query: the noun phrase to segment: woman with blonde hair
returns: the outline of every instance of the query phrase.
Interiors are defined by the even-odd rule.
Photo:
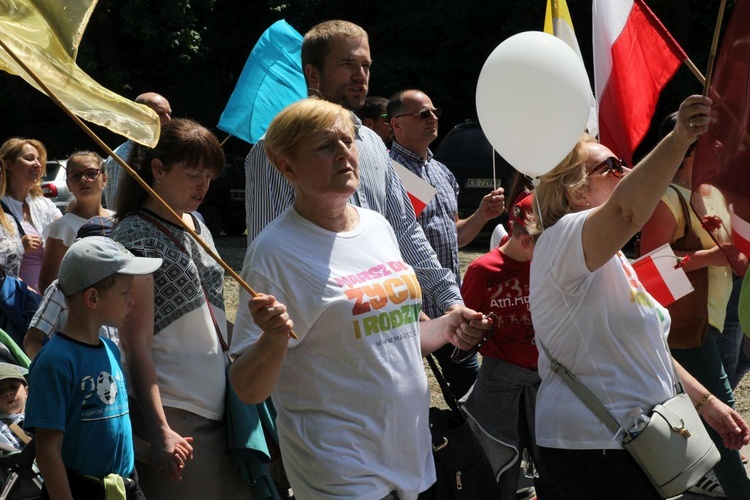
[[[41,181],[46,171],[47,151],[43,144],[36,139],[11,138],[0,146],[0,156],[6,176],[6,192],[2,199],[3,210],[14,219],[24,250],[24,255],[21,263],[19,276],[31,287],[39,291],[38,281],[45,250],[43,232],[47,226],[62,215],[52,202],[43,196],[41,189]]]
[[[104,208],[101,203],[102,193],[107,181],[107,177],[103,167],[103,159],[96,153],[89,151],[78,151],[69,156],[66,165],[66,184],[75,198],[75,205],[61,218],[53,222],[44,229],[43,234],[46,244],[45,252],[39,278],[39,285],[41,290],[45,290],[50,283],[56,278],[60,263],[67,250],[75,242],[77,231],[90,219],[96,216],[111,217],[114,213]]]
[[[529,304],[538,343],[573,374],[607,407],[624,429],[632,426],[635,417],[674,396],[677,382],[673,376],[672,359],[665,343],[670,324],[668,312],[647,293],[621,249],[652,215],[689,146],[708,128],[711,99],[692,95],[681,104],[675,129],[632,171],[607,148],[584,137],[562,162],[542,178],[535,191],[538,238],[531,265]],[[540,353],[538,366],[542,380],[536,402],[536,436],[541,458],[553,478],[570,498],[644,499],[660,497],[642,470],[604,423],[571,391],[561,377],[552,371],[550,358]],[[738,413],[713,396],[676,362],[676,373],[705,422],[720,433],[727,448],[738,449],[750,441],[750,430]],[[750,498],[749,491],[735,498]]]
[[[14,220],[2,210],[0,210],[0,276],[9,276],[18,277],[24,252],[23,244],[21,240]],[[0,164],[0,198],[5,195],[6,185],[6,176],[4,167]]]
[[[279,113],[270,125],[264,141],[268,157],[294,189],[296,201],[263,230],[253,242],[243,265],[243,279],[263,293],[254,298],[242,291],[239,302],[250,306],[238,310],[231,351],[238,356],[229,373],[233,388],[245,403],[259,403],[272,394],[285,469],[296,498],[395,498],[413,500],[435,481],[428,417],[429,390],[421,356],[449,343],[468,349],[479,341],[490,324],[479,313],[463,308],[429,321],[418,322],[422,293],[413,268],[404,262],[391,226],[380,214],[347,203],[359,185],[359,161],[351,112],[332,102],[311,98],[296,102]],[[289,340],[293,322],[298,339]]]

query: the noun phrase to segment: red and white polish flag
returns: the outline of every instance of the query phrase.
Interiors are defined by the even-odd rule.
[[[396,161],[390,160],[397,174],[404,186],[411,202],[416,216],[420,214],[436,194],[436,189],[431,185]]]
[[[734,244],[740,252],[747,256],[750,256],[750,223],[738,216],[734,211],[732,203],[728,206],[731,218],[732,238]]]
[[[653,298],[665,307],[694,290],[683,269],[676,267],[678,260],[668,243],[639,258],[632,265],[639,280]]]
[[[632,166],[632,154],[647,132],[662,88],[672,77],[683,60],[687,58],[686,54],[642,0],[593,0],[593,47],[596,95],[598,107],[600,141]]]

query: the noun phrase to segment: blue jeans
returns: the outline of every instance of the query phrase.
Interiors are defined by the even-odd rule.
[[[739,321],[738,310],[739,297],[743,278],[735,274],[733,278],[733,288],[727,306],[726,317],[722,333],[714,332],[716,342],[731,388],[735,389],[744,376],[750,369],[750,358],[743,351],[742,346],[744,335]]]
[[[688,349],[672,349],[671,353],[676,360],[712,394],[726,404],[733,407],[735,402],[733,393],[723,367],[719,353],[714,339],[718,332],[716,328],[709,326],[709,331],[702,346]],[[721,460],[713,469],[728,499],[750,499],[750,483],[740,457],[739,451],[727,449],[724,445],[721,436],[711,427],[706,425],[708,432],[721,455]]]

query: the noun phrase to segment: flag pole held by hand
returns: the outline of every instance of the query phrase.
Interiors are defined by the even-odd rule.
[[[190,234],[213,259],[253,297],[258,295],[229,265],[225,263],[211,247],[201,239],[154,190],[139,176],[137,172],[111,150],[84,122],[62,103],[59,99],[39,77],[14,53],[0,37],[0,45],[34,80],[51,99],[59,107],[101,148],[121,165],[126,171],[144,190],[167,210],[178,224]],[[290,332],[290,336],[296,339],[298,338],[294,332]]]
[[[708,58],[708,62],[704,87],[702,95],[704,96],[708,96],[712,77],[714,64],[717,51],[719,37],[726,4],[726,0],[721,0],[715,28],[711,47]]]

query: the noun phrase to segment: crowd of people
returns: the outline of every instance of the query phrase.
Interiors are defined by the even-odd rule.
[[[660,498],[644,473],[608,429],[551,369],[551,357],[568,367],[610,410],[622,425],[673,395],[680,382],[696,406],[722,456],[714,472],[726,498],[750,499],[750,484],[738,450],[750,441],[750,429],[734,408],[733,390],[743,373],[739,359],[750,297],[749,279],[731,273],[726,254],[709,238],[685,269],[709,267],[709,322],[702,345],[686,349],[668,345],[670,315],[644,288],[621,249],[640,230],[643,252],[680,238],[680,196],[691,198],[692,145],[709,126],[710,99],[692,95],[682,103],[651,153],[632,169],[585,133],[566,158],[532,185],[511,197],[508,234],[461,275],[457,252],[507,209],[503,188],[489,191],[474,214],[458,218],[456,177],[431,152],[441,113],[424,91],[408,87],[387,98],[367,96],[372,60],[367,32],[348,21],[325,21],[304,35],[301,60],[309,96],[281,110],[246,158],[247,249],[241,276],[258,294],[242,290],[233,326],[224,307],[224,271],[190,232],[215,251],[213,238],[196,211],[226,163],[221,144],[210,130],[192,120],[172,117],[168,100],[149,91],[135,100],[154,109],[162,120],[159,143],[151,149],[128,141],[115,150],[151,189],[124,174],[117,160],[78,150],[67,159],[66,180],[75,200],[64,215],[40,192],[48,153],[39,140],[14,138],[0,145],[0,271],[44,295],[21,346],[32,362],[27,372],[14,364],[0,364],[0,451],[15,452],[33,434],[45,498],[260,499],[258,476],[242,474],[231,452],[227,396],[269,411],[273,430],[252,421],[274,462],[281,456],[273,499],[289,484],[295,498],[431,499],[436,478],[429,427],[429,389],[422,358],[434,352],[490,462],[504,500],[516,498],[523,458],[535,466],[538,499]],[[417,215],[393,164],[404,167],[435,189],[435,197]],[[721,210],[720,192],[704,193],[700,201]],[[480,352],[456,364],[456,352],[472,350],[482,341]],[[736,269],[747,269],[747,257],[731,252]]]

